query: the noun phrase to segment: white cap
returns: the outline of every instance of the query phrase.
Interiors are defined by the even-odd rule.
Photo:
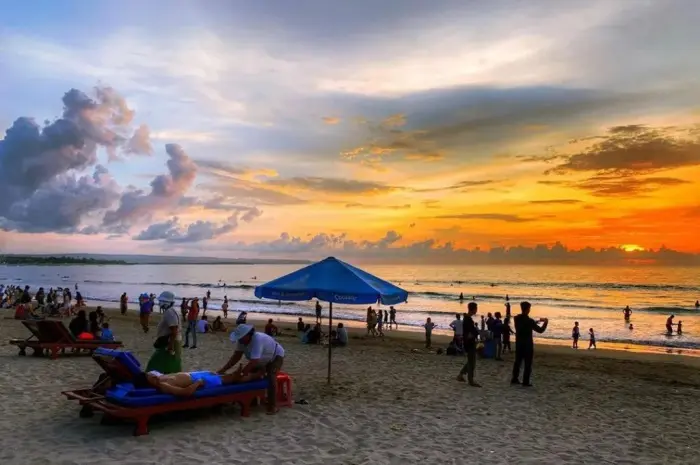
[[[230,339],[232,343],[237,343],[241,339],[247,335],[254,330],[254,326],[247,324],[242,324],[237,326],[235,330],[230,333]]]
[[[158,298],[159,303],[174,303],[175,301],[175,297],[173,293],[169,291],[163,291]]]

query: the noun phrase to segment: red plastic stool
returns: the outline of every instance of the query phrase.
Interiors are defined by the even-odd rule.
[[[284,406],[293,407],[292,386],[291,379],[288,374],[281,372],[277,374],[277,393],[276,391],[277,401],[278,405]]]

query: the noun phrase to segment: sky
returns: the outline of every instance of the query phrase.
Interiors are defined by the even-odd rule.
[[[700,262],[700,193],[700,62],[698,58],[700,3],[694,0],[534,0],[529,2],[448,0],[262,1],[20,1],[8,0],[0,5],[0,250],[5,253],[121,253],[241,257],[318,258],[328,255],[393,262],[541,261],[606,261],[626,257],[643,262]]]

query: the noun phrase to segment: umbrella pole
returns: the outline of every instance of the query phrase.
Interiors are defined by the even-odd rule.
[[[329,323],[328,336],[329,340],[328,341],[328,359],[327,380],[327,384],[331,384],[331,368],[332,346],[331,334],[332,328],[332,318],[333,304],[331,301],[329,304]]]

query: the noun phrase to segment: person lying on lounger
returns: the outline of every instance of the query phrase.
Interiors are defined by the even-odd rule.
[[[240,369],[230,374],[221,375],[211,372],[184,372],[167,374],[163,374],[156,371],[152,371],[141,373],[134,378],[134,385],[138,388],[145,388],[149,387],[157,389],[160,392],[181,397],[186,397],[194,395],[195,391],[202,387],[212,387],[249,382],[254,380],[261,379],[261,374],[253,374],[243,375]]]

